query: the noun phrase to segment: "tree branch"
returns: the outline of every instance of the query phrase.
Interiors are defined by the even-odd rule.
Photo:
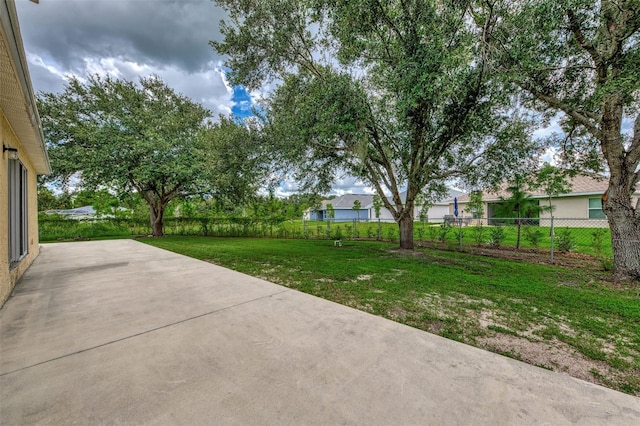
[[[381,14],[382,14],[383,20],[391,31],[394,32],[404,45],[405,40],[400,30],[397,29],[397,28],[386,12],[383,6],[379,0],[376,0],[376,4]]]
[[[569,22],[569,28],[580,45],[584,49],[587,51],[596,65],[596,67],[603,62],[597,50],[593,44],[587,40],[582,31],[578,18],[573,10],[567,9],[566,11]]]
[[[535,98],[544,102],[553,107],[561,110],[587,129],[593,136],[600,140],[601,140],[602,136],[600,129],[592,123],[584,113],[563,102],[557,98],[553,96],[545,94],[535,89],[532,84],[520,81],[516,83],[516,84],[526,91],[532,94]],[[599,117],[593,113],[589,113],[594,119]]]

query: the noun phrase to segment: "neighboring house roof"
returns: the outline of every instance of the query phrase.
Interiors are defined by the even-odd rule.
[[[38,174],[51,174],[51,169],[45,146],[45,141],[40,120],[38,113],[20,32],[14,0],[2,0],[0,4],[0,72],[0,107],[23,148],[25,154],[30,160]]]
[[[568,197],[590,195],[602,195],[608,189],[608,177],[596,175],[591,176],[583,175],[579,175],[572,178],[566,178],[572,189],[569,193],[560,194],[556,197]],[[483,201],[495,201],[500,199],[500,197],[507,198],[511,195],[506,190],[507,185],[503,185],[497,192],[483,191]],[[547,194],[542,190],[526,191],[532,198],[546,198]],[[458,197],[458,202],[465,202],[469,200],[469,193]],[[640,193],[640,186],[639,184],[635,193]]]
[[[321,209],[326,209],[326,204],[332,204],[334,210],[352,210],[354,203],[354,201],[359,200],[361,204],[361,208],[364,209],[368,206],[372,204],[373,200],[373,195],[365,194],[346,194],[330,200],[323,200]]]
[[[433,205],[447,205],[451,202],[453,202],[454,197],[457,197],[465,193],[461,191],[449,188],[447,194],[442,198],[434,202],[433,201]],[[406,201],[406,196],[408,192],[404,191],[399,194],[402,201],[404,204]],[[393,204],[393,200],[392,197],[387,197],[389,201]]]
[[[326,204],[332,204],[333,208],[337,210],[342,209],[352,209],[355,199],[360,200],[362,209],[372,208],[374,195],[366,194],[346,194],[330,200],[325,200],[322,202],[321,209],[326,209]],[[447,205],[452,202],[454,197],[461,195],[464,192],[452,189],[449,190],[445,197],[433,203],[435,205]],[[406,196],[407,192],[405,190],[399,194],[403,203],[406,201]],[[393,203],[392,197],[388,197],[389,201]]]
[[[449,189],[447,194],[444,198],[433,203],[433,205],[447,205],[453,202],[454,198],[458,197],[458,200],[460,196],[465,195],[465,193],[461,191],[453,189]]]

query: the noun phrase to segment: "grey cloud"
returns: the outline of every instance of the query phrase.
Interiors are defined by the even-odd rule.
[[[209,40],[219,38],[218,22],[224,18],[224,12],[209,0],[43,0],[38,5],[25,1],[18,1],[17,5],[24,43],[34,53],[57,63],[62,68],[72,71],[81,70],[87,57],[110,57],[152,65],[158,68],[166,66],[176,66],[188,72],[204,71],[210,61],[218,59],[215,52],[208,44]]]
[[[63,90],[65,82],[60,76],[52,72],[41,65],[37,64],[30,60],[29,63],[29,71],[31,78],[33,87],[36,92],[59,92]]]
[[[110,74],[115,77],[135,81],[141,76],[158,75],[172,88],[210,109],[214,115],[230,113],[231,95],[216,68],[221,61],[207,42],[220,37],[218,23],[225,13],[209,0],[43,0],[37,5],[25,0],[18,0],[16,4],[33,84],[36,91],[51,92],[62,92],[65,82],[63,75],[75,75],[82,78],[91,73]]]

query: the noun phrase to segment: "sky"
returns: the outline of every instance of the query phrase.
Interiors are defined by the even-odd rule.
[[[218,55],[209,44],[210,40],[223,40],[218,26],[226,13],[210,0],[40,0],[39,5],[27,0],[15,0],[26,56],[35,92],[62,92],[68,77],[72,75],[81,79],[94,74],[136,81],[141,76],[158,75],[169,86],[206,107],[216,116],[220,114],[242,117],[250,114],[256,94],[249,93],[242,87],[231,87],[225,78],[224,58]],[[372,193],[372,190],[353,178],[346,177],[336,181],[332,193],[339,195],[346,193]],[[282,197],[297,191],[295,182],[284,181],[276,193]]]

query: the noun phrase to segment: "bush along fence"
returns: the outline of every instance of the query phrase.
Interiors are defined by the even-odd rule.
[[[609,270],[613,268],[610,230],[606,219],[563,218],[481,218],[472,220],[464,219],[450,220],[439,225],[439,230],[431,231],[431,242],[438,238],[442,241],[446,238],[463,250],[466,246],[519,249],[547,254],[550,263],[554,263],[558,254],[579,253],[592,256],[595,260],[599,261],[605,270]]]
[[[497,218],[460,219],[448,217],[443,220],[427,220],[414,222],[414,236],[416,243],[423,244],[427,242],[451,249],[464,249],[475,247],[498,248],[511,248],[548,253],[550,262],[554,263],[554,257],[559,253],[583,253],[601,260],[605,269],[612,256],[610,232],[606,220],[598,219],[563,218],[537,218],[533,219]],[[164,222],[164,235],[193,235],[223,237],[290,238],[344,240],[363,239],[397,242],[399,234],[397,223],[391,221],[359,219],[338,221],[334,220],[314,221],[265,218],[167,218]],[[139,236],[151,235],[151,228],[148,220],[125,218],[110,218],[77,220],[43,216],[39,221],[41,241],[79,240],[84,239]]]

